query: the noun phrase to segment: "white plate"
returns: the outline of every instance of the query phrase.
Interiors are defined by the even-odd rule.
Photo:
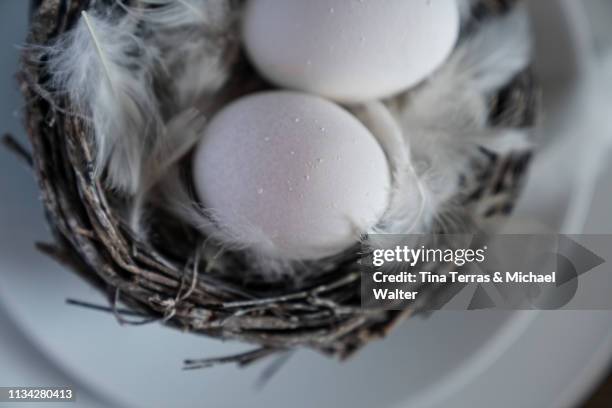
[[[7,155],[2,153],[0,164],[0,226],[0,304],[44,355],[64,371],[90,388],[126,407],[208,406],[215,407],[392,407],[492,407],[553,407],[573,405],[591,386],[612,354],[612,312],[440,312],[428,319],[413,319],[384,341],[373,344],[348,363],[340,364],[310,352],[298,352],[263,390],[256,390],[254,386],[262,367],[242,370],[230,366],[195,372],[181,372],[181,361],[187,357],[203,357],[229,353],[245,349],[243,345],[222,343],[156,326],[120,327],[111,316],[68,306],[63,302],[68,297],[103,303],[103,299],[75,276],[32,250],[33,241],[48,239],[35,186],[29,174]],[[536,217],[556,228],[574,217],[571,210],[577,206],[570,200],[571,182],[553,189],[552,176],[559,177],[560,165],[575,157],[578,146],[570,136],[588,131],[577,112],[589,101],[584,67],[566,61],[578,61],[573,41],[580,36],[567,27],[575,27],[564,12],[568,2],[547,1],[545,6],[533,6],[540,33],[545,90],[555,97],[549,105],[543,133],[558,135],[538,161],[517,220]],[[18,33],[23,29],[26,2],[3,2],[0,6],[2,41],[19,41]],[[14,117],[6,117],[5,113],[15,109],[16,90],[2,74],[2,123],[11,123],[11,131],[22,134]],[[16,54],[3,48],[2,70],[14,70]],[[559,54],[547,55],[551,49],[569,49],[563,64],[550,64]],[[568,170],[567,179],[572,181],[573,173]]]

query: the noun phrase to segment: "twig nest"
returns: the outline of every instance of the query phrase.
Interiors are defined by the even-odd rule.
[[[191,332],[257,344],[258,350],[228,360],[245,364],[278,351],[304,346],[343,359],[393,329],[402,319],[434,308],[444,297],[443,289],[429,284],[419,289],[419,300],[402,311],[376,311],[360,309],[360,252],[345,248],[362,233],[466,233],[487,228],[510,214],[520,193],[533,149],[530,131],[537,115],[537,89],[530,70],[531,52],[527,17],[515,0],[387,0],[382,8],[377,1],[261,0],[255,1],[159,0],[117,1],[95,0],[39,0],[34,3],[31,28],[19,78],[25,101],[25,122],[32,146],[32,159],[46,213],[57,242],[39,247],[69,266],[94,285],[144,318]],[[255,68],[273,83],[310,90],[344,101],[394,95],[387,99],[342,108],[318,97],[276,92],[245,96],[273,88]],[[280,251],[291,254],[288,262],[251,262],[272,257]],[[453,50],[457,29],[457,4],[462,12],[460,35]],[[427,270],[442,273],[455,265],[435,264]],[[242,53],[243,37],[251,58]]]
[[[291,259],[317,259],[336,254],[355,244],[363,234],[379,221],[388,204],[391,184],[390,169],[383,151],[375,138],[363,124],[341,107],[320,97],[292,92],[266,92],[245,97],[224,108],[207,127],[194,159],[195,186],[204,207],[215,221],[210,234],[219,234],[228,246],[249,247],[272,256]]]
[[[247,2],[243,26],[244,43],[251,59],[262,75],[277,85],[309,92],[344,102],[361,102],[394,95],[418,83],[428,76],[448,58],[458,38],[460,23],[459,9],[455,0],[390,0],[384,1],[308,0],[260,0]]]

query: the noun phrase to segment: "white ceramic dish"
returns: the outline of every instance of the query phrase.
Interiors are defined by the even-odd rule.
[[[14,160],[2,152],[0,163],[0,226],[0,305],[39,352],[69,377],[113,402],[112,406],[139,407],[286,407],[450,407],[573,407],[593,385],[612,356],[612,312],[439,312],[429,319],[413,319],[383,342],[374,343],[347,364],[340,364],[309,352],[298,352],[262,391],[253,387],[263,366],[242,370],[230,366],[196,372],[181,372],[181,359],[230,353],[245,349],[243,345],[217,342],[155,326],[120,327],[112,316],[64,305],[67,297],[103,303],[104,299],[73,275],[31,249],[33,241],[49,239],[31,176]],[[583,147],[574,135],[593,133],[582,113],[594,106],[587,71],[579,44],[585,40],[575,16],[577,1],[531,2],[539,40],[539,68],[549,100],[542,134],[548,134],[548,146],[538,159],[516,221],[535,218],[550,228],[579,233],[584,223],[584,204],[570,199],[582,184],[572,184],[577,171],[561,172]],[[25,2],[0,5],[2,41],[18,42],[25,23]],[[4,99],[0,115],[17,108],[17,92],[3,73],[15,69],[16,51],[9,52],[4,48],[2,87]],[[612,232],[612,224],[603,225],[603,205],[601,214],[590,214],[603,231]],[[21,135],[18,121],[5,115],[10,130]],[[558,183],[559,177],[567,177],[567,183]]]

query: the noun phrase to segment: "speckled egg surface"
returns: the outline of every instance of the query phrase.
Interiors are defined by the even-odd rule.
[[[375,224],[380,218],[388,205],[391,176],[385,154],[375,138],[357,119],[336,104],[315,96],[295,92],[279,91],[254,94],[240,99],[226,107],[215,116],[206,130],[194,156],[194,183],[202,204],[218,221],[235,241],[253,246],[261,251],[291,259],[314,259],[334,254],[357,242],[360,234]]]
[[[458,37],[460,21],[456,0],[249,0],[246,6],[243,24],[243,41],[251,60],[263,76],[279,86],[313,93],[342,102],[359,102],[390,96],[407,89],[423,80],[444,62],[453,49]]]

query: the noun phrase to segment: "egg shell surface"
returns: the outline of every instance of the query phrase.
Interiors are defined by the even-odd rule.
[[[359,235],[378,222],[387,207],[390,192],[391,176],[385,153],[373,135],[351,114],[336,104],[316,96],[286,91],[277,91],[254,94],[235,101],[215,115],[205,132],[194,156],[194,184],[202,204],[229,233],[231,239],[267,254],[292,259],[315,259],[334,254],[358,242]]]
[[[416,85],[437,69],[449,56],[457,41],[460,25],[460,13],[456,0],[248,0],[243,19],[243,41],[250,59],[264,77],[279,86],[317,94],[341,102],[361,102],[390,96]]]

